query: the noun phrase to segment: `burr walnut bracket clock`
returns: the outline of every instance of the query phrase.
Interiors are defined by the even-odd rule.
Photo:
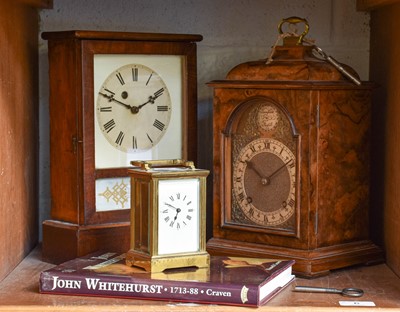
[[[125,251],[129,249],[130,217],[130,182],[127,170],[132,160],[146,160],[182,158],[196,160],[196,117],[197,113],[196,42],[203,38],[199,35],[162,34],[84,31],[44,32],[42,37],[48,40],[49,54],[50,107],[51,213],[51,219],[43,222],[43,253],[45,258],[54,262],[64,261],[98,249]]]
[[[298,36],[287,37],[283,45],[275,47],[272,61],[263,60],[244,63],[232,68],[225,80],[209,82],[214,89],[213,121],[214,145],[213,237],[206,243],[209,254],[240,255],[285,258],[295,259],[294,271],[298,274],[310,277],[326,274],[329,270],[355,264],[382,261],[382,251],[369,240],[368,226],[369,200],[369,149],[371,98],[373,84],[365,82],[358,86],[348,80],[331,64],[313,55],[314,46],[298,44]],[[357,74],[350,68],[343,65],[350,73]]]

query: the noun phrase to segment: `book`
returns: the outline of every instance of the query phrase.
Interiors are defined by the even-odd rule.
[[[161,273],[149,273],[140,268],[132,267],[125,265],[125,254],[120,255],[113,253],[97,253],[69,261],[40,273],[39,289],[41,293],[48,294],[113,297],[172,301],[183,302],[248,306],[258,306],[263,305],[278,293],[294,279],[292,272],[293,260],[284,260],[218,256],[211,256],[209,268],[191,268],[169,269]]]

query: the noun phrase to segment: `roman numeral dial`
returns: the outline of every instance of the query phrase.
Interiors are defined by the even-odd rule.
[[[277,140],[270,138],[259,138],[252,141],[243,147],[233,165],[233,175],[232,180],[234,200],[234,205],[238,206],[248,220],[256,225],[271,226],[279,226],[288,220],[295,213],[296,199],[296,171],[297,165],[295,156],[288,146]]]
[[[176,192],[168,196],[168,197],[161,205],[162,209],[160,213],[161,213],[161,217],[168,225],[172,229],[179,230],[183,227],[188,226],[193,217],[193,215],[197,209],[189,196],[180,192],[178,189]]]
[[[150,149],[160,142],[167,131],[170,123],[172,108],[171,100],[168,88],[160,75],[152,69],[146,66],[139,64],[129,64],[121,67],[110,73],[101,86],[97,94],[96,111],[97,126],[101,129],[103,135],[111,145],[117,149],[128,153],[137,151],[142,152]]]

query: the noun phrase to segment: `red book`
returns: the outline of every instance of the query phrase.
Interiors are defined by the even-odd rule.
[[[125,266],[125,255],[118,255],[114,253],[97,253],[69,261],[40,273],[40,293],[55,294],[143,299],[185,302],[223,304],[245,306],[259,306],[264,304],[279,292],[293,280],[292,269],[294,261],[289,260],[264,259],[239,257],[211,256],[210,267],[201,269],[193,268],[172,269],[159,273],[148,273],[139,268]]]

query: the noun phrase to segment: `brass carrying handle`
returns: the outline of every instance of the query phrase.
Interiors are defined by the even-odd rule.
[[[293,16],[288,18],[282,19],[278,26],[278,28],[279,34],[283,34],[282,27],[283,24],[286,23],[292,24],[303,23],[305,24],[305,29],[301,35],[300,34],[299,38],[297,42],[297,45],[301,45],[303,41],[303,39],[308,32],[309,30],[309,25],[307,20],[303,18]]]
[[[193,161],[189,161],[181,159],[170,159],[166,160],[157,160],[135,161],[131,161],[131,164],[136,167],[139,167],[144,170],[149,170],[155,167],[186,167],[194,170],[195,168]]]

